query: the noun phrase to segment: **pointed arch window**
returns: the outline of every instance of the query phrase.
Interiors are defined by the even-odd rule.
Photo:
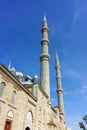
[[[32,118],[32,113],[30,111],[27,113],[26,120],[26,124],[25,122],[26,125],[25,130],[27,130],[27,129],[30,130],[32,129],[32,122],[33,116]],[[28,128],[29,128],[30,129],[28,129]]]
[[[5,86],[5,82],[2,82],[0,85],[0,97],[4,96],[3,95],[4,90]]]
[[[16,91],[14,91],[12,92],[11,103],[14,104],[15,103],[16,97]]]

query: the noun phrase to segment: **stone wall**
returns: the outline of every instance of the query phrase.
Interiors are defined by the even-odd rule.
[[[0,130],[4,130],[6,122],[7,121],[11,122],[11,130],[25,130],[26,127],[30,125],[31,125],[31,130],[56,130],[60,129],[61,130],[65,130],[65,124],[62,124],[59,119],[59,111],[58,107],[55,108],[51,106],[51,103],[49,98],[45,91],[37,84],[33,86],[34,88],[33,94],[28,90],[23,87],[15,78],[15,77],[10,74],[7,70],[2,67],[0,67],[0,84],[3,82],[5,86],[4,89],[4,91],[2,97],[0,97]],[[30,112],[32,116],[32,124],[28,124],[30,123],[27,118],[27,114]],[[12,94],[14,91],[16,95],[15,96],[14,102],[12,102]]]

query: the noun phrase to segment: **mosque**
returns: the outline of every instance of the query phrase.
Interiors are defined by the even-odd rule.
[[[49,51],[49,46],[48,31],[49,33],[48,26],[46,16],[47,15],[44,15],[44,19],[42,23],[42,27],[41,31],[42,35],[41,44],[40,66],[40,83],[38,79],[39,79],[37,75],[36,75],[32,78],[31,76],[23,74],[22,72],[18,72],[13,68],[12,68],[10,63],[8,67],[3,66],[5,65],[0,64],[0,130],[67,130],[67,126],[66,125],[64,109],[63,94],[62,83],[61,81],[60,66],[57,54],[56,57],[56,62],[55,64],[57,89],[58,105],[59,106],[52,106],[50,98],[50,85],[49,66],[49,62],[50,58]]]

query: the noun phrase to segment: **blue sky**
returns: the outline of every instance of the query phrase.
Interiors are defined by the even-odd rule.
[[[78,126],[78,123],[85,114],[87,114],[87,0],[37,0],[39,1],[34,0],[28,1],[30,0],[14,0],[16,1],[8,0],[2,0],[4,1],[0,1],[0,62],[6,66],[8,66],[9,62],[11,61],[12,62],[12,66],[18,71],[22,71],[23,73],[28,74],[33,77],[36,73],[37,74],[39,75],[40,71],[40,66],[39,57],[41,53],[41,48],[40,44],[41,36],[41,31],[40,33],[43,17],[45,11],[47,15],[47,19],[49,27],[49,40],[50,38],[49,52],[51,56],[50,67],[51,90],[51,92],[52,104],[57,105],[56,95],[55,66],[55,51],[57,51],[59,58],[61,66],[62,83],[64,91],[65,112],[67,125],[73,130],[80,130]]]

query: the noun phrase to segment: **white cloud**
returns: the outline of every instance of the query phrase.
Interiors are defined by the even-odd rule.
[[[79,10],[78,8],[75,12],[74,18],[73,18],[72,31],[70,32],[73,32],[76,26],[78,19],[79,14]]]
[[[71,128],[67,128],[67,130],[71,130]]]
[[[67,91],[64,91],[64,95],[71,95],[71,92]]]
[[[69,130],[80,130],[79,126],[76,122],[72,122],[74,123],[70,124]]]
[[[87,94],[85,97],[85,100],[87,100]]]
[[[87,94],[87,85],[84,85],[80,88],[79,93],[83,95]]]
[[[56,98],[51,98],[52,103],[53,102],[56,101]]]
[[[69,125],[69,129],[67,130],[80,130],[79,126],[79,122],[78,124],[79,121],[77,122],[72,121]]]
[[[82,100],[87,101],[87,85],[82,85],[84,86],[79,87],[79,89],[78,89],[74,92],[75,96],[78,96],[76,97],[80,96]]]
[[[70,77],[74,79],[77,79],[78,77],[78,73],[74,70],[73,70],[67,69],[69,70],[65,70],[65,75]]]

